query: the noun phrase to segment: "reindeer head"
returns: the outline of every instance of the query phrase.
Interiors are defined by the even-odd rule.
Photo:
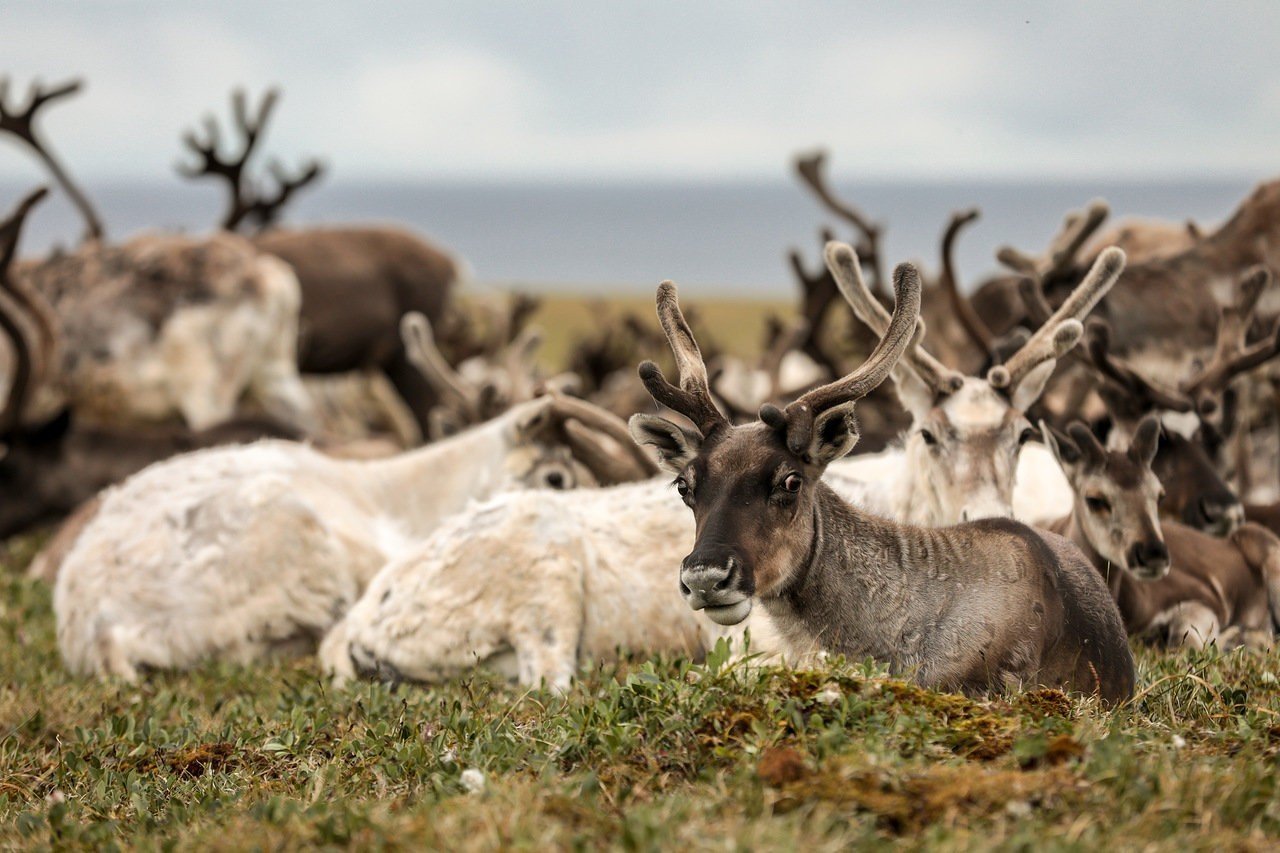
[[[1099,390],[1115,424],[1113,441],[1122,441],[1134,433],[1135,425],[1149,413],[1158,416],[1164,428],[1153,468],[1168,491],[1161,510],[1198,529],[1224,536],[1244,521],[1244,509],[1238,497],[1219,472],[1224,468],[1219,452],[1234,429],[1232,382],[1280,354],[1280,324],[1253,342],[1247,340],[1261,296],[1271,282],[1271,274],[1259,266],[1246,272],[1238,283],[1236,298],[1221,307],[1215,346],[1210,358],[1172,388],[1163,387],[1111,353],[1111,329],[1102,319],[1091,319],[1086,333],[1089,364],[1103,380]]]
[[[1071,424],[1066,435],[1041,422],[1045,440],[1061,465],[1075,493],[1075,518],[1090,545],[1107,561],[1142,580],[1158,579],[1169,573],[1170,561],[1159,523],[1158,506],[1164,490],[1150,467],[1156,453],[1160,426],[1156,417],[1148,416],[1142,420],[1129,447],[1122,451],[1106,451],[1085,424],[1078,422]]]
[[[986,517],[1011,516],[1014,481],[1020,449],[1037,434],[1024,413],[1041,394],[1058,361],[1082,336],[1082,319],[1113,285],[1124,267],[1124,254],[1118,250],[1105,250],[1070,297],[1002,364],[991,368],[985,377],[967,376],[948,368],[925,351],[917,337],[892,372],[899,398],[913,420],[905,442],[907,463],[922,484],[920,505],[912,508],[911,520],[929,524],[946,524]],[[858,264],[846,264],[829,254],[828,259],[837,278],[852,295],[851,302],[859,319],[879,334],[887,328],[889,316],[864,282]]]
[[[680,573],[681,592],[691,609],[705,609],[718,624],[736,624],[748,616],[753,595],[769,596],[779,591],[804,564],[814,540],[821,475],[830,462],[847,454],[859,440],[854,410],[856,402],[883,382],[912,339],[919,315],[920,283],[916,268],[903,264],[894,273],[896,309],[883,338],[864,364],[845,377],[807,392],[784,409],[765,404],[755,423],[733,426],[712,401],[704,359],[678,304],[675,285],[664,281],[657,293],[658,315],[674,353],[680,385],[670,385],[653,362],[642,363],[639,373],[653,399],[691,420],[694,428],[691,432],[662,417],[634,415],[629,423],[636,442],[655,447],[664,466],[676,475],[675,487],[695,515],[696,539],[693,551],[684,559]],[[834,243],[827,252],[842,264],[857,264],[851,247]]]

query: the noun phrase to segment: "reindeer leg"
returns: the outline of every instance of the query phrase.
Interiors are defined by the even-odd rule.
[[[1220,637],[1220,625],[1216,614],[1208,607],[1198,602],[1188,601],[1179,603],[1168,614],[1168,644],[1172,648],[1185,647],[1200,650],[1212,643],[1218,642]]]

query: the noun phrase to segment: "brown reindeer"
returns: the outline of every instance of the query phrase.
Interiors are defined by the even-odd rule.
[[[294,230],[272,228],[252,237],[253,245],[291,265],[302,289],[299,366],[304,373],[334,373],[368,369],[381,369],[404,399],[425,434],[429,426],[429,412],[438,401],[436,393],[408,359],[397,330],[401,318],[414,310],[439,325],[458,277],[457,263],[447,253],[404,230],[392,227],[343,226]],[[311,161],[294,177],[276,166],[273,171],[278,190],[268,197],[257,190],[245,169],[260,144],[279,94],[269,91],[256,111],[250,109],[243,91],[233,94],[233,118],[240,141],[238,149],[225,154],[215,119],[207,118],[204,138],[188,132],[184,141],[197,157],[197,164],[180,170],[188,177],[214,176],[227,184],[230,201],[222,222],[226,229],[255,226],[262,230],[276,223],[293,193],[321,177],[320,164]]]
[[[886,379],[917,333],[920,298],[920,274],[906,263],[894,270],[895,310],[881,342],[861,366],[836,381],[808,392],[783,409],[766,404],[755,423],[732,426],[712,402],[702,355],[668,281],[657,290],[658,313],[677,361],[678,385],[670,385],[653,362],[641,364],[640,373],[655,401],[691,419],[692,433],[656,416],[636,415],[631,423],[636,440],[655,447],[695,518],[696,542],[680,568],[681,591],[688,605],[724,625],[744,621],[757,598],[791,647],[879,660],[924,686],[978,693],[1021,685],[1054,685],[1118,702],[1132,695],[1133,663],[1120,620],[1098,575],[1071,542],[1001,518],[934,530],[897,524],[867,514],[843,501],[819,479],[829,463],[849,452],[859,439],[854,411],[857,401]],[[849,245],[830,245],[827,260],[850,299],[843,277],[858,263]]]
[[[1102,381],[1098,389],[1117,428],[1117,441],[1130,435],[1138,422],[1149,413],[1158,412],[1165,426],[1153,467],[1168,492],[1162,504],[1163,512],[1205,532],[1228,533],[1244,520],[1244,512],[1236,492],[1219,473],[1226,467],[1222,452],[1228,443],[1247,435],[1248,425],[1233,415],[1232,382],[1280,355],[1280,324],[1257,342],[1246,341],[1260,301],[1272,278],[1265,268],[1255,268],[1241,277],[1235,298],[1221,306],[1212,355],[1173,387],[1164,386],[1112,353],[1110,326],[1104,321],[1092,318],[1087,329],[1087,362]],[[1241,460],[1239,473],[1247,475],[1248,460]]]
[[[1241,272],[1256,264],[1275,265],[1280,259],[1280,180],[1261,184],[1222,226],[1193,240],[1179,252],[1150,254],[1142,261],[1128,265],[1124,285],[1102,302],[1098,314],[1112,325],[1117,351],[1161,379],[1183,375],[1190,363],[1211,353],[1217,334],[1220,301],[1227,301]],[[1056,303],[1087,268],[1088,258],[1082,250],[1109,213],[1105,203],[1094,202],[1084,213],[1070,213],[1046,255],[1036,259],[1007,247],[998,252],[1000,260],[1020,275],[1039,275],[1050,303]],[[1023,321],[1017,296],[1018,276],[998,278],[984,285],[974,296],[975,307],[991,328],[1000,334]],[[1271,316],[1278,312],[1275,297],[1262,303],[1262,315]]]
[[[1280,612],[1280,538],[1256,524],[1246,524],[1222,540],[1175,522],[1159,522],[1157,507],[1162,489],[1150,466],[1157,450],[1158,420],[1149,414],[1140,424],[1127,449],[1106,451],[1083,422],[1070,425],[1067,435],[1042,424],[1046,440],[1061,463],[1076,495],[1072,514],[1050,527],[1069,538],[1086,554],[1108,584],[1130,634],[1159,639],[1171,645],[1200,648],[1206,645],[1271,647],[1274,636],[1274,622]]]

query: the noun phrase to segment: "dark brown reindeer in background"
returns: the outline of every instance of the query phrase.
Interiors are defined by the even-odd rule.
[[[1050,528],[1072,540],[1085,553],[1108,583],[1129,633],[1162,641],[1170,645],[1200,648],[1209,644],[1270,648],[1274,639],[1274,622],[1280,615],[1280,538],[1257,524],[1246,524],[1220,540],[1173,521],[1159,522],[1157,507],[1163,490],[1150,465],[1157,452],[1158,420],[1148,414],[1135,430],[1132,442],[1126,449],[1106,451],[1085,424],[1076,422],[1065,435],[1042,423],[1045,439],[1061,463],[1075,493],[1073,512]]]
[[[641,375],[655,400],[690,419],[697,429],[691,433],[660,417],[637,414],[631,421],[634,436],[657,449],[696,521],[696,542],[679,571],[685,602],[724,625],[742,622],[758,598],[791,648],[875,659],[924,686],[978,693],[1040,683],[1097,695],[1108,703],[1129,698],[1134,684],[1133,662],[1119,618],[1096,571],[1069,541],[1007,520],[990,520],[946,528],[919,528],[881,520],[846,503],[819,479],[829,463],[847,454],[857,442],[855,403],[885,379],[916,336],[921,286],[917,270],[904,263],[894,273],[895,310],[881,342],[861,366],[839,380],[806,393],[784,409],[766,405],[755,423],[733,427],[712,402],[704,362],[669,281],[658,288],[658,312],[676,359],[679,385],[670,385],[651,361],[640,366]],[[828,262],[850,267],[858,262],[849,246],[830,246]]]
[[[292,267],[302,287],[299,366],[304,373],[324,374],[371,369],[383,371],[408,405],[425,436],[429,426],[429,413],[438,400],[436,393],[409,361],[397,330],[402,316],[416,310],[439,327],[458,276],[457,264],[446,252],[397,227],[332,226],[295,230],[269,227],[279,220],[283,206],[301,189],[319,178],[323,169],[313,161],[292,177],[277,165],[272,169],[278,188],[270,197],[256,189],[246,169],[260,145],[278,93],[269,91],[256,111],[250,110],[244,91],[233,94],[233,118],[239,141],[238,149],[225,154],[215,119],[207,118],[204,139],[188,132],[184,142],[198,156],[197,164],[181,169],[187,177],[213,176],[227,183],[230,201],[222,222],[227,229],[255,226],[264,230],[250,238],[259,249],[282,259]]]

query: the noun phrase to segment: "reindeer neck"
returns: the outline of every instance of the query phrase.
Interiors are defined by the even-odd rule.
[[[867,657],[889,662],[896,671],[906,670],[919,661],[916,641],[923,634],[924,614],[936,615],[941,605],[939,575],[946,575],[953,560],[949,541],[934,530],[901,525],[862,512],[841,499],[826,484],[819,484],[814,510],[813,541],[807,560],[781,594],[761,600],[794,651],[807,652],[819,649],[857,659]]]
[[[470,501],[487,498],[501,489],[507,477],[503,468],[509,448],[506,434],[511,425],[508,417],[499,417],[445,440],[384,460],[345,463],[373,500],[388,516],[396,519],[414,532],[430,532],[443,517],[461,511]]]
[[[927,460],[923,458],[927,450],[923,442],[915,434],[907,437],[904,447],[902,473],[893,481],[891,502],[893,518],[912,524],[933,525],[945,523],[941,510],[941,500],[936,491],[929,475],[930,468]]]

